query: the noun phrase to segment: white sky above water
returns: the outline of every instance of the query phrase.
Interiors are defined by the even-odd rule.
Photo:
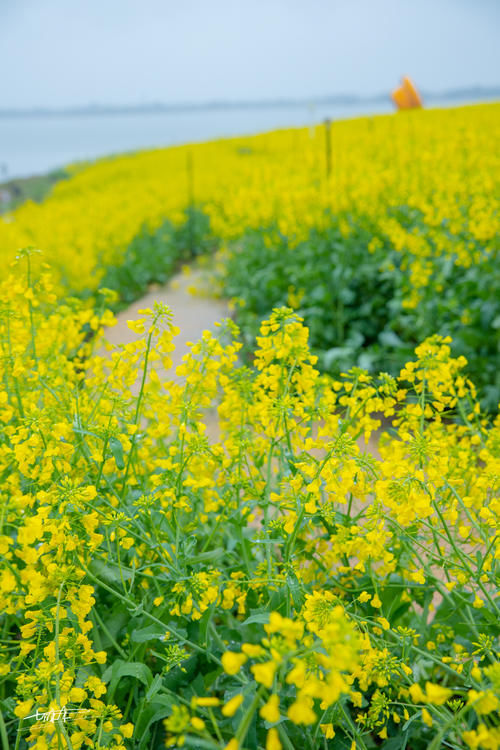
[[[58,107],[103,104],[131,104],[158,101],[169,103],[263,98],[308,97],[344,93],[363,95],[383,93],[395,88],[402,74],[409,74],[422,89],[433,91],[469,86],[500,85],[500,0],[13,0],[0,0],[0,108],[41,106]]]

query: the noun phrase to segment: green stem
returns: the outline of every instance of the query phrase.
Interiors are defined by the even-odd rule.
[[[2,750],[9,750],[9,743],[5,724],[2,711],[0,709],[0,737],[2,744]]]
[[[17,733],[15,746],[15,750],[19,750],[19,746],[21,739],[21,733],[23,725],[23,719],[21,719],[18,728]]]
[[[453,725],[457,723],[457,720],[469,711],[473,704],[467,703],[462,708],[458,713],[452,715],[450,719],[439,732],[434,738],[430,745],[429,744],[428,750],[439,750],[442,746],[442,742],[447,732]]]
[[[207,650],[203,648],[196,643],[184,637],[179,633],[169,624],[168,626],[156,617],[145,610],[141,613],[148,619],[162,627],[166,632],[170,631],[181,643],[185,643],[190,646],[193,650],[199,653],[203,653],[208,659],[222,667],[222,662]],[[108,591],[124,602],[130,607],[137,607],[136,603],[130,599],[106,584],[89,571],[83,562],[81,562],[82,567],[86,570],[87,575],[100,586]],[[237,680],[246,685],[247,680],[237,676]]]
[[[100,627],[123,659],[127,661],[127,654],[120,646],[112,635],[107,627],[97,612],[95,607],[92,612]]]
[[[240,745],[245,738],[251,721],[261,698],[264,692],[265,687],[261,685],[257,691],[249,707],[241,720],[235,735],[235,737]]]
[[[142,402],[147,375],[149,357],[151,349],[152,338],[156,323],[154,319],[147,339],[146,350],[143,368],[141,384],[134,417],[134,425],[137,427],[139,421]],[[137,436],[137,428],[133,434],[129,453],[127,458],[127,462],[123,479],[122,488],[120,494],[122,498],[124,493],[136,444]]]
[[[56,665],[58,664],[59,660],[59,618],[61,597],[62,591],[64,585],[64,581],[59,588],[57,599],[56,608],[55,624],[54,629],[54,638],[55,652],[54,657]],[[60,708],[60,679],[59,672],[57,672],[56,681],[56,698],[58,707]]]

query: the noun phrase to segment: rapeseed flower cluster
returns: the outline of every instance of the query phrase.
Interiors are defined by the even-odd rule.
[[[399,266],[393,273],[403,275],[406,308],[414,309],[430,288],[438,290],[446,283],[441,264],[434,262],[444,255],[452,266],[468,267],[487,264],[498,252],[499,105],[487,104],[444,110],[423,110],[332,123],[331,128],[333,159],[331,173],[325,172],[324,127],[283,130],[256,136],[142,152],[71,167],[70,179],[59,182],[42,205],[29,202],[0,219],[0,256],[5,264],[14,254],[13,249],[30,245],[41,247],[63,285],[73,291],[96,290],[108,266],[120,263],[128,246],[144,226],[154,232],[166,218],[179,224],[185,209],[196,203],[209,215],[214,235],[226,242],[240,237],[246,230],[272,226],[294,243],[307,236],[311,229],[328,225],[332,215],[342,218],[344,235],[352,231],[352,219],[371,230],[371,251],[385,243],[400,254]],[[464,316],[478,316],[478,309],[463,310]],[[304,292],[292,290],[291,300],[297,301]]]
[[[0,734],[18,748],[109,748],[204,747],[230,750],[335,747],[364,748],[400,739],[413,748],[499,748],[500,667],[498,657],[498,522],[500,503],[500,417],[483,414],[463,358],[453,358],[449,339],[436,335],[421,343],[398,377],[371,375],[357,367],[334,380],[318,372],[302,319],[290,308],[276,309],[262,326],[252,369],[238,363],[237,331],[231,320],[193,344],[173,379],[170,358],[177,331],[168,308],[157,304],[130,325],[140,334],[136,342],[114,348],[102,344],[102,328],[114,322],[110,312],[77,299],[56,300],[55,280],[46,268],[35,275],[29,250],[1,283],[0,332],[2,392],[0,399],[1,549]],[[217,409],[220,434],[207,436],[206,415]],[[375,432],[382,430],[379,451],[366,448]]]
[[[318,369],[336,374],[356,364],[375,373],[384,368],[395,377],[418,343],[434,333],[453,336],[455,355],[465,355],[484,408],[494,412],[500,398],[499,352],[496,342],[500,325],[498,239],[500,152],[499,103],[440,110],[420,110],[332,123],[332,168],[326,166],[324,125],[123,155],[69,168],[70,178],[59,182],[42,204],[28,202],[0,219],[0,258],[8,264],[17,248],[31,245],[42,248],[52,267],[56,294],[94,295],[102,284],[120,293],[117,305],[138,298],[151,283],[164,283],[183,260],[217,251],[212,276],[218,292],[229,299],[246,345],[244,356],[251,357],[260,324],[274,307],[291,306],[304,318],[311,333],[311,348],[319,356]]]

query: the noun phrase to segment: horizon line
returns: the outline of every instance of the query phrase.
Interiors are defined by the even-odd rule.
[[[370,95],[361,95],[342,93],[308,97],[286,97],[270,99],[260,99],[236,100],[216,99],[199,102],[178,102],[170,103],[155,101],[139,104],[113,104],[89,103],[85,105],[75,105],[54,107],[40,105],[27,108],[6,107],[0,109],[0,117],[17,116],[44,116],[125,114],[130,113],[169,113],[223,109],[268,108],[292,106],[313,106],[333,104],[354,105],[364,103],[378,103],[391,101],[390,93],[381,93]],[[420,89],[423,100],[451,99],[472,96],[500,97],[500,85],[496,86],[470,86],[435,92]]]

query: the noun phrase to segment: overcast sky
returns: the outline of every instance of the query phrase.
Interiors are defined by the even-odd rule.
[[[433,91],[465,86],[500,84],[500,0],[0,0],[0,107],[63,106],[109,103],[179,102],[230,99],[301,97],[348,92],[363,95],[392,90],[403,73],[409,74],[421,88]]]

